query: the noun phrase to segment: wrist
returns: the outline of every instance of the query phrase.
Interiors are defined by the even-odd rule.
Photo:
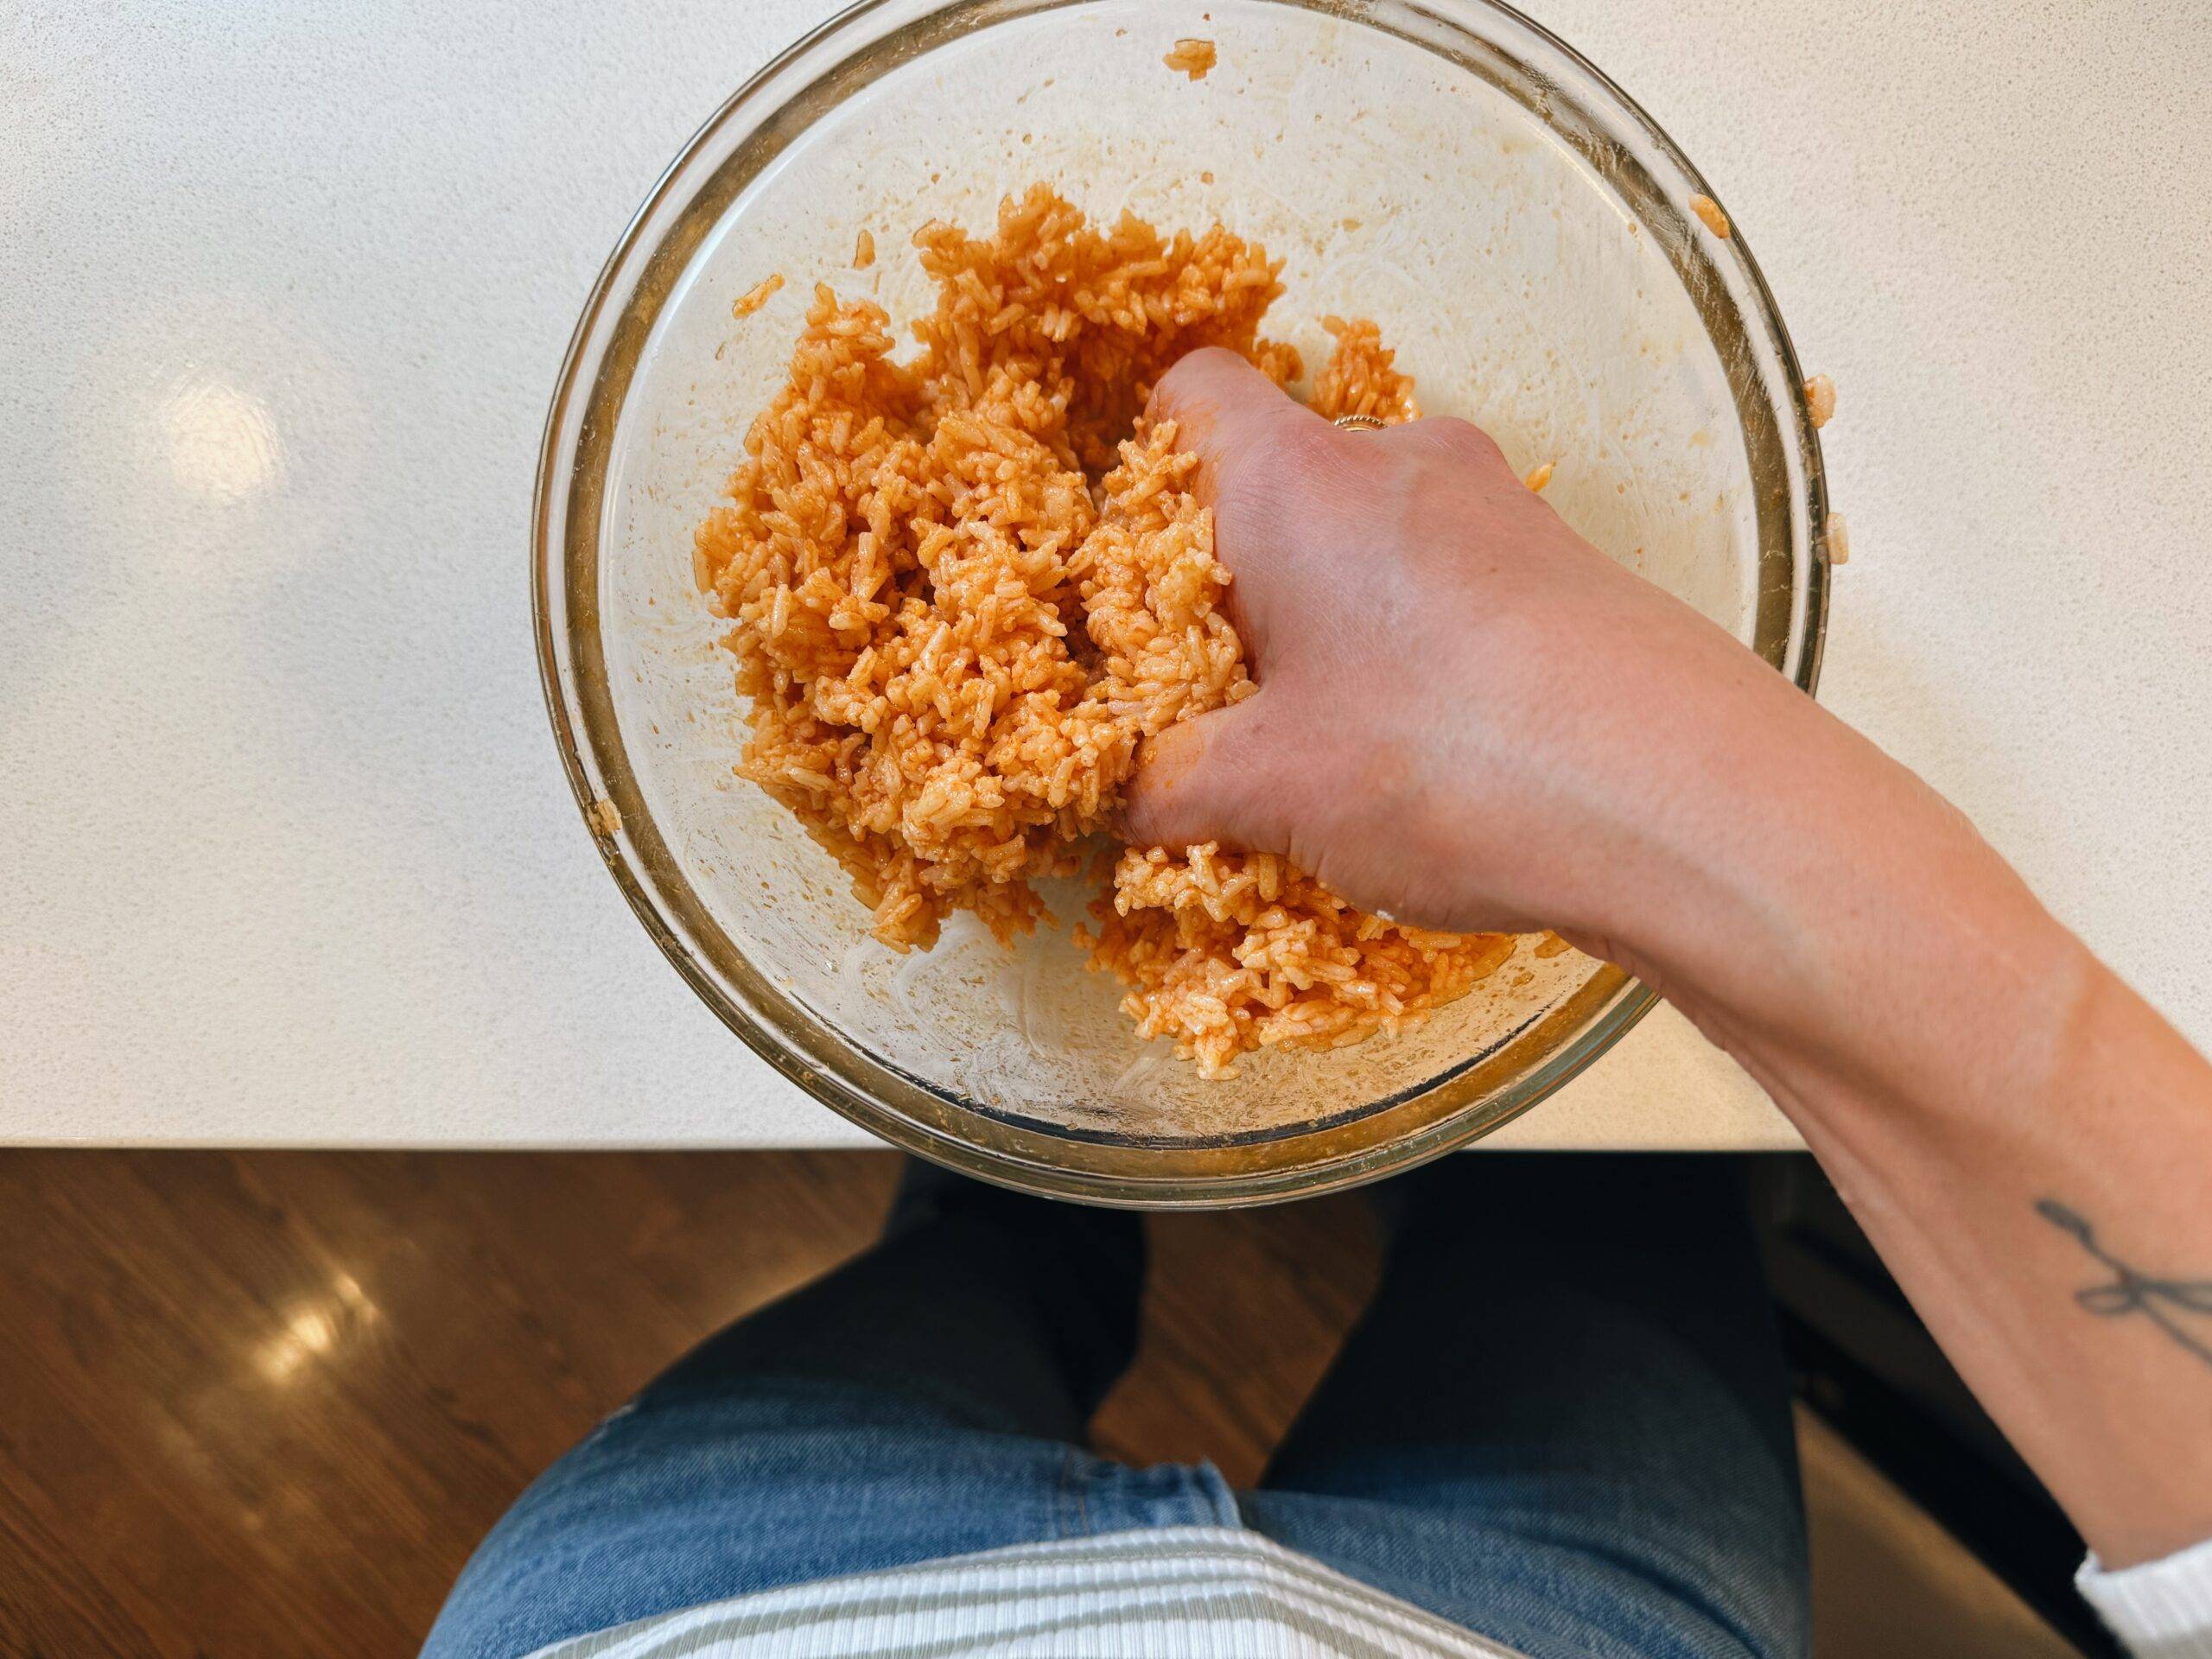
[[[1704,894],[1701,919],[1649,955],[1656,983],[1762,1083],[1808,1137],[1839,1112],[1872,1109],[1924,1122],[2004,1112],[2045,1088],[2100,970],[2093,957],[2044,907],[1965,818],[1909,772],[1833,721],[1856,750],[1757,806],[1736,855]]]

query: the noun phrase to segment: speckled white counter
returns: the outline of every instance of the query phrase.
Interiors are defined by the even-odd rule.
[[[540,7],[284,4],[127,10],[31,1],[0,13],[0,1141],[441,1145],[842,1145],[862,1137],[754,1062],[663,963],[598,866],[547,736],[531,648],[524,545],[536,440],[569,327],[602,257],[682,140],[747,73],[830,8],[814,0],[646,0]],[[1823,696],[1962,804],[2056,906],[2202,1044],[2212,1031],[2212,536],[2202,473],[2212,449],[2212,220],[2177,181],[2212,178],[2212,34],[2198,5],[2116,0],[2077,12],[1992,0],[1904,11],[1878,0],[1535,0],[1529,10],[1616,77],[1697,160],[1763,264],[1804,359],[1842,388],[1826,453],[1855,552],[1838,580]],[[1663,1012],[1497,1144],[1774,1147],[1795,1140],[1743,1074]]]

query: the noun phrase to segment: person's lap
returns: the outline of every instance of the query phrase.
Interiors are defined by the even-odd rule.
[[[1803,1526],[1784,1365],[1733,1161],[1675,1158],[1477,1155],[1409,1178],[1416,1188],[1377,1298],[1243,1508],[1249,1524],[1351,1574],[1531,1655],[1790,1655],[1808,1645]]]
[[[702,1345],[546,1473],[501,1521],[466,1569],[425,1650],[434,1659],[513,1659],[551,1641],[711,1599],[995,1548],[1145,1527],[1241,1524],[1534,1656],[1802,1654],[1807,1639],[1802,1521],[1780,1358],[1730,1167],[1687,1160],[1459,1158],[1398,1185],[1403,1221],[1381,1292],[1256,1491],[1237,1496],[1206,1465],[1130,1469],[1081,1450],[1081,1427],[1131,1354],[1142,1255],[1135,1220],[933,1180],[905,1199],[885,1245]]]

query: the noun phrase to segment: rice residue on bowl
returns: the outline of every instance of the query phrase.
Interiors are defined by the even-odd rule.
[[[1077,938],[1128,988],[1123,1004],[1142,1035],[1168,1037],[1209,1076],[1257,1047],[1336,1046],[1397,1027],[1464,993],[1513,952],[1510,936],[1437,934],[1357,911],[1279,856],[1199,848],[1112,849],[1102,838],[1143,738],[1256,691],[1222,601],[1229,581],[1173,423],[1142,418],[1151,386],[1173,361],[1200,346],[1227,346],[1287,386],[1302,372],[1297,352],[1258,332],[1280,286],[1281,263],[1222,227],[1165,237],[1130,213],[1101,226],[1040,185],[1002,204],[990,238],[933,222],[912,239],[938,302],[913,327],[920,353],[902,364],[886,311],[817,285],[784,385],[750,428],[728,496],[696,530],[694,575],[722,618],[751,728],[740,771],[783,804],[844,867],[884,945],[928,948],[953,910],[969,909],[1007,942],[1046,915],[1032,882],[1110,864],[1107,888]],[[1370,321],[1327,319],[1336,344],[1308,398],[1323,415],[1414,418],[1413,387]]]

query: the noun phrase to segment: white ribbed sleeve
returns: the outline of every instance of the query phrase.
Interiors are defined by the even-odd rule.
[[[2115,1636],[2136,1659],[2212,1659],[2212,1538],[2162,1559],[2116,1571],[2104,1571],[2092,1554],[2077,1576],[2078,1588]]]
[[[1184,1528],[1127,1532],[1011,1548],[775,1590],[673,1612],[542,1649],[531,1659],[1516,1659],[1505,1649],[1246,1530],[1218,1528]]]

